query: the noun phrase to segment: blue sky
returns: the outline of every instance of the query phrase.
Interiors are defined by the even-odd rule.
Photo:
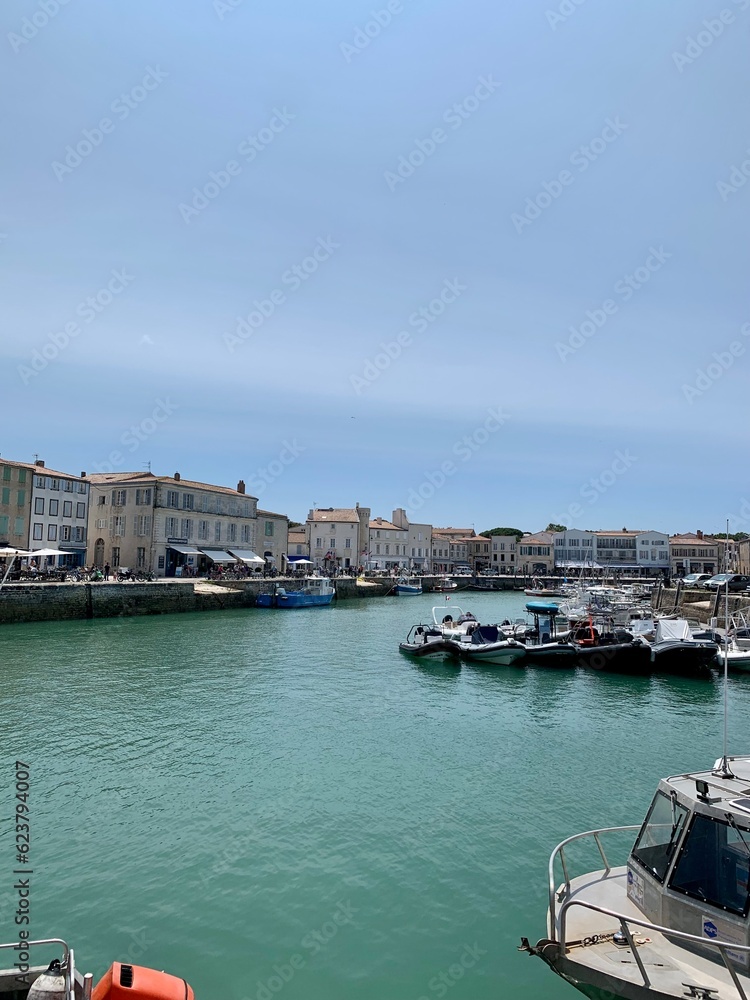
[[[750,344],[748,271],[750,125],[748,121],[750,0],[701,0],[475,3],[233,0],[131,0],[126,6],[83,0],[8,1],[0,12],[5,140],[0,231],[2,271],[3,455],[72,470],[141,469],[232,485],[243,477],[264,506],[302,520],[310,507],[364,504],[383,517],[400,505],[433,524],[543,528],[551,518],[576,526],[719,530],[750,494],[744,462]]]

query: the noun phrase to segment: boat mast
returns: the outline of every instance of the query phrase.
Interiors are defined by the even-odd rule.
[[[724,654],[723,703],[723,755],[718,766],[712,774],[725,778],[733,778],[734,775],[730,768],[727,756],[727,728],[728,706],[728,675],[729,631],[729,578],[728,573],[725,583],[725,621]],[[725,572],[727,571],[728,563],[729,520],[727,517],[725,544]]]

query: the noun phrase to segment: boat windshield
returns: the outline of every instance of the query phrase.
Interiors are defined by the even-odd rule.
[[[658,791],[634,846],[632,856],[662,883],[664,880],[686,822],[688,811],[674,799],[662,792]]]
[[[747,916],[750,900],[748,892],[748,880],[750,872],[750,830],[739,828],[733,821],[729,822],[697,813],[690,826],[669,884],[670,889],[690,897],[742,916]]]

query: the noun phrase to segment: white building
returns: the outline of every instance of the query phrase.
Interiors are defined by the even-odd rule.
[[[330,572],[339,569],[354,569],[367,563],[369,548],[369,532],[370,508],[361,507],[357,502],[354,508],[317,508],[310,510],[305,526],[309,557],[316,567]]]
[[[432,544],[432,526],[424,523],[411,523],[404,509],[400,508],[393,511],[392,522],[397,528],[405,529],[409,534],[406,540],[407,558],[407,565],[410,570],[419,573],[430,573],[430,563]]]
[[[88,516],[89,512],[89,485],[86,479],[46,469],[43,462],[38,461],[34,468],[32,484],[30,524],[28,544],[29,550],[54,549],[69,553],[64,557],[50,557],[50,562],[71,565],[83,565],[86,557]]]
[[[409,533],[408,529],[400,527],[392,522],[380,518],[376,518],[369,521],[369,541],[368,548],[369,554],[366,564],[369,569],[391,570],[409,567],[409,558],[407,549],[408,545]]]
[[[515,573],[517,569],[517,537],[506,535],[492,535],[491,540],[491,550],[490,569],[501,574]]]
[[[592,531],[570,529],[555,534],[554,548],[555,558],[555,567],[564,571],[573,570],[629,571],[638,575],[655,575],[670,571],[669,536],[663,532],[634,530]]]

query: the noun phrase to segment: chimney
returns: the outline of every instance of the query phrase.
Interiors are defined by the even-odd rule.
[[[42,460],[37,459],[35,462],[36,467],[44,468],[46,463]]]
[[[246,485],[243,479],[238,481],[237,488],[237,492],[244,495],[246,491]]]
[[[86,478],[86,472],[81,470],[80,477],[82,479]]]
[[[701,540],[703,539],[703,532],[700,530],[699,529],[696,533],[698,539]]]
[[[176,482],[179,482],[181,477],[179,472],[175,472],[173,477]]]

